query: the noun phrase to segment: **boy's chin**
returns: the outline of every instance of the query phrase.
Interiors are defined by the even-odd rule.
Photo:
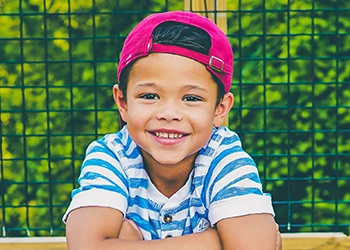
[[[146,153],[147,155],[144,159],[147,163],[147,165],[154,164],[170,167],[176,167],[179,165],[187,164],[191,164],[192,165],[195,158],[197,154],[187,155],[180,156],[177,152],[172,151],[170,152],[166,152]]]

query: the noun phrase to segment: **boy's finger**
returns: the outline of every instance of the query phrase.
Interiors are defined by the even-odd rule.
[[[137,225],[134,221],[129,219],[125,219],[125,221],[127,221],[139,234],[141,238],[143,238],[142,234],[138,226]]]

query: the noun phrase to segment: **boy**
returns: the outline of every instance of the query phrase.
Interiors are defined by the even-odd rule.
[[[126,39],[118,67],[118,84],[113,89],[113,95],[122,119],[127,124],[117,133],[107,135],[89,145],[79,180],[80,188],[73,191],[71,203],[63,219],[67,224],[67,241],[69,249],[247,249],[275,249],[279,235],[276,231],[270,197],[263,193],[255,164],[249,155],[243,151],[238,135],[224,127],[220,126],[234,103],[233,94],[229,92],[232,79],[233,57],[231,46],[224,33],[210,20],[193,13],[177,11],[150,15],[136,26]]]

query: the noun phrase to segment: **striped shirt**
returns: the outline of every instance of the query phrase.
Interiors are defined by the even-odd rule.
[[[86,157],[81,168],[81,174],[78,180],[80,187],[72,191],[72,201],[63,218],[65,222],[70,211],[79,207],[92,206],[99,206],[115,208],[122,212],[126,218],[133,220],[139,227],[145,240],[159,239],[171,236],[179,236],[203,231],[223,219],[250,214],[265,213],[274,215],[270,195],[263,193],[261,184],[256,166],[253,160],[242,148],[241,142],[237,134],[225,127],[215,128],[209,141],[200,151],[195,161],[194,167],[185,185],[169,198],[163,195],[152,183],[143,165],[142,158],[138,147],[132,140],[125,125],[122,130],[114,134],[109,134],[98,140],[91,143],[87,150]]]

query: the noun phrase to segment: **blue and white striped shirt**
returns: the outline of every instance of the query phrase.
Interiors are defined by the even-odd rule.
[[[122,130],[114,134],[109,134],[89,145],[86,156],[81,169],[81,174],[78,180],[80,187],[72,191],[72,201],[63,218],[65,222],[70,211],[79,207],[92,206],[110,207],[120,210],[126,218],[132,219],[139,227],[145,240],[159,239],[169,236],[179,236],[202,231],[213,225],[222,219],[250,214],[265,213],[274,214],[270,196],[263,193],[261,184],[256,166],[253,160],[242,148],[241,142],[237,134],[224,127],[218,129],[214,128],[211,138],[205,147],[201,149],[195,161],[195,165],[185,185],[169,198],[163,195],[152,183],[144,168],[141,154],[138,147],[132,140],[125,125]]]

